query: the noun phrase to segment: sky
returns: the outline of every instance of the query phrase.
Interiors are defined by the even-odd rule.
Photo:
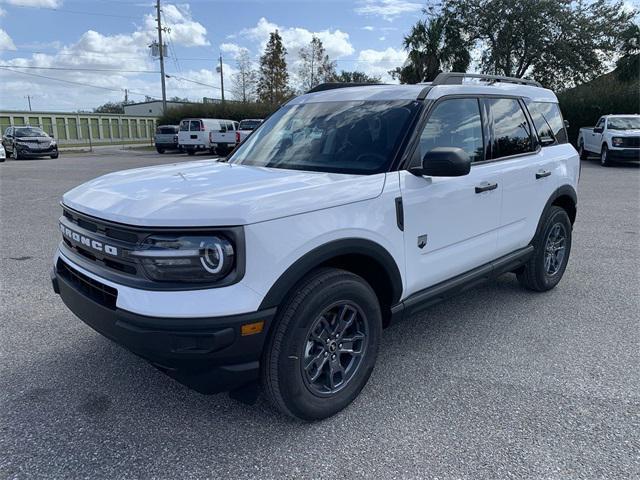
[[[220,98],[220,78],[215,69],[220,53],[223,57],[226,97],[231,98],[229,90],[238,53],[246,48],[256,63],[272,31],[279,29],[287,49],[290,73],[295,86],[299,49],[309,43],[314,34],[321,39],[330,58],[336,60],[338,70],[360,70],[391,82],[387,71],[401,65],[407,57],[402,48],[402,39],[412,25],[423,16],[422,9],[426,2],[419,0],[191,0],[186,2],[162,0],[163,24],[169,27],[169,56],[165,61],[168,98],[176,96],[198,101],[205,97]],[[154,0],[0,0],[0,110],[25,110],[30,95],[33,110],[71,111],[92,109],[108,101],[122,101],[127,87],[130,101],[144,101],[146,96],[161,98],[159,61],[150,57],[148,45],[157,37]]]

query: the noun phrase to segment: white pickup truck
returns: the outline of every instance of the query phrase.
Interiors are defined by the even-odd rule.
[[[236,133],[236,143],[239,144],[243,142],[263,121],[262,119],[245,119],[240,121],[238,129]]]
[[[596,154],[600,156],[600,161],[603,166],[609,166],[612,161],[619,161],[640,160],[640,115],[607,115],[600,117],[595,127],[584,127],[580,129],[578,139],[578,148],[581,159],[586,159],[589,154]]]

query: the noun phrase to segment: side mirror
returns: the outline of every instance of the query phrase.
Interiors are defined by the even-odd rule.
[[[451,177],[462,176],[469,174],[471,165],[471,161],[469,156],[463,149],[455,147],[437,147],[426,153],[422,161],[422,165],[417,167],[412,167],[409,171],[413,174],[419,176]]]

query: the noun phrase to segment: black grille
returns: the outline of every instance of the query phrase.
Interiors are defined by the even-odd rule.
[[[92,237],[101,242],[105,242],[117,246],[121,253],[132,250],[144,237],[143,233],[127,230],[111,224],[108,225],[97,219],[81,214],[63,207],[63,218],[74,225],[68,225],[72,229],[76,228],[79,233],[97,234]],[[138,276],[138,265],[126,255],[112,256],[91,249],[77,241],[72,241],[63,235],[64,243],[68,249],[86,259],[111,269],[127,275]]]
[[[76,289],[97,303],[112,310],[116,310],[117,290],[93,279],[81,273],[70,266],[60,259],[57,261],[57,271],[59,275]]]
[[[635,148],[640,148],[640,137],[622,137],[622,147]]]

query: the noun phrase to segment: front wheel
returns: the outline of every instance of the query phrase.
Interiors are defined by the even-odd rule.
[[[190,150],[187,150],[187,154],[190,156],[191,156],[195,155],[196,151],[192,149],[188,149]]]
[[[347,271],[331,268],[323,268],[312,273],[295,288],[279,314],[264,352],[262,362],[262,383],[267,397],[274,406],[287,415],[309,421],[323,419],[335,414],[351,403],[358,395],[367,382],[375,364],[381,332],[382,318],[378,299],[369,284],[360,277]]]
[[[517,277],[522,286],[528,289],[542,292],[554,288],[562,278],[568,262],[572,240],[572,226],[568,214],[563,208],[553,205],[543,221],[543,225],[533,241],[534,253],[522,269],[518,270]]]
[[[14,146],[12,153],[12,155],[11,155],[13,160],[20,160],[21,157],[19,153],[17,148]]]
[[[166,151],[162,148],[158,148],[156,149],[159,154],[162,154]]]
[[[59,153],[56,153],[49,156],[51,157],[49,158],[53,159],[57,159],[59,157]]]
[[[603,145],[601,152],[600,158],[600,162],[602,166],[610,166],[611,164],[610,159],[609,161],[608,147],[605,145]]]

